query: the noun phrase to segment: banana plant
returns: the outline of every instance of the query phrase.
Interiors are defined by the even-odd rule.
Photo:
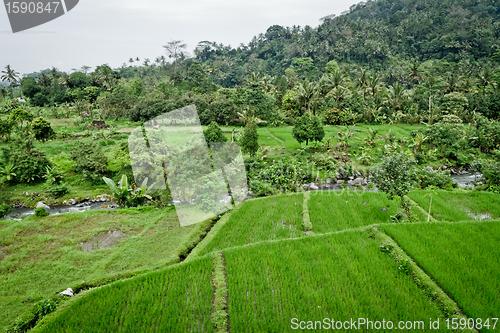
[[[128,179],[126,175],[122,175],[122,177],[118,184],[117,184],[112,180],[104,176],[103,179],[110,189],[114,197],[114,201],[121,207],[132,207],[137,206],[144,203],[145,199],[151,200],[151,196],[146,195],[148,178],[144,179],[143,183],[142,183],[140,188],[137,188],[134,183],[129,187]]]
[[[9,163],[4,166],[0,168],[0,183],[8,183],[12,181],[17,175],[14,171],[18,168],[13,164],[15,163]]]
[[[364,138],[363,141],[372,147],[375,146],[375,142],[379,133],[379,130],[371,128],[369,128],[366,133],[367,133],[367,138]]]
[[[345,150],[350,147],[349,146],[349,139],[357,133],[358,133],[358,130],[354,129],[355,125],[351,126],[353,127],[342,126],[343,130],[341,129],[337,132],[337,136],[340,142],[340,146],[341,150]]]
[[[366,148],[361,148],[362,150],[361,157],[360,155],[359,161],[364,165],[368,165],[373,159],[371,155],[369,154],[371,153],[370,149]]]

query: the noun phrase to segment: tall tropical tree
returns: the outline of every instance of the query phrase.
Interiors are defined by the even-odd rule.
[[[488,85],[492,84],[494,81],[492,73],[489,68],[483,68],[477,75],[478,83],[481,87],[481,89],[483,93],[483,96],[486,92],[486,89]]]
[[[167,51],[169,57],[174,59],[173,64],[174,62],[174,73],[176,68],[176,64],[180,58],[181,59],[184,55],[184,51],[187,47],[187,45],[181,40],[171,40],[170,42],[166,42],[168,43],[162,47]]]
[[[257,117],[257,113],[258,109],[252,106],[247,106],[249,107],[245,109],[240,112],[237,112],[239,118],[238,120],[246,125],[250,123],[254,123],[257,124],[265,122],[261,119]]]
[[[403,109],[404,103],[407,99],[408,96],[405,91],[402,85],[398,82],[393,86],[391,86],[388,92],[388,94],[386,98],[386,102],[389,106],[389,107],[394,113],[395,116],[399,110],[400,111]]]
[[[13,89],[14,85],[17,85],[19,77],[19,72],[17,72],[8,65],[7,65],[2,73],[1,79],[2,81],[6,81],[10,83],[11,90],[11,94],[13,93]]]
[[[451,74],[446,77],[445,82],[444,89],[446,94],[454,92],[458,90],[462,80],[462,77],[455,74]]]
[[[92,69],[90,68],[92,67],[88,66],[85,65],[81,67],[81,71],[86,75],[87,75],[89,69]]]
[[[311,105],[315,116],[315,111],[314,102],[318,94],[318,83],[304,81],[300,83],[297,87],[298,99],[299,104],[307,111],[311,117]]]

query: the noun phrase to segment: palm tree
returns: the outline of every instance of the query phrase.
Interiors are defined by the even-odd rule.
[[[44,73],[38,78],[38,82],[40,86],[47,88],[51,86],[52,84],[52,79],[49,75]]]
[[[298,99],[299,104],[303,105],[304,109],[308,110],[310,117],[311,115],[311,105],[317,96],[318,92],[318,84],[311,82],[304,81],[300,83],[297,87]],[[315,109],[313,106],[313,112],[315,116]]]
[[[494,82],[492,75],[492,74],[489,68],[483,68],[477,75],[478,81],[479,79],[479,84],[482,88],[483,95],[485,94],[487,86]]]
[[[263,88],[266,93],[268,93],[272,92],[274,87],[273,84],[273,77],[271,77],[271,76],[267,74],[262,78]]]
[[[411,64],[410,67],[410,72],[409,79],[410,77],[410,82],[418,84],[420,82],[421,78],[420,66],[418,62],[417,61],[413,59]]]
[[[264,83],[263,79],[260,78],[258,73],[254,72],[250,73],[252,74],[247,75],[247,76],[245,79],[245,85],[249,87],[253,85],[263,85]]]
[[[164,67],[166,64],[166,59],[164,55],[162,55],[161,57],[160,55],[161,65]]]
[[[59,78],[60,74],[58,69],[54,67],[52,67],[52,68],[49,75],[51,76],[52,81],[54,81],[54,80]]]
[[[265,122],[264,121],[257,117],[257,108],[253,107],[254,106],[249,106],[249,107],[237,113],[239,116],[239,121],[245,124],[252,123],[252,122],[256,124],[261,123]]]
[[[333,70],[332,74],[328,74],[320,80],[320,88],[319,90],[321,95],[324,96],[334,95],[336,99],[337,103],[341,102],[344,98],[347,93],[346,88],[348,81],[347,76],[338,70]]]
[[[449,74],[451,75],[448,75],[445,82],[446,82],[445,87],[444,85],[445,93],[451,93],[457,91],[462,80],[462,77],[454,74]]]
[[[8,65],[5,67],[5,71],[2,71],[3,75],[1,76],[1,80],[4,81],[8,81],[10,84],[11,90],[11,94],[13,94],[13,87],[18,83],[19,73],[20,72],[17,72],[10,67],[10,65]]]
[[[63,72],[60,76],[58,80],[58,82],[62,85],[68,85],[68,81],[70,77],[67,73]]]
[[[362,88],[366,86],[368,82],[368,71],[362,68],[360,70],[360,75],[358,79],[358,87],[362,89]]]
[[[407,95],[402,85],[398,82],[393,86],[390,87],[387,98],[386,97],[386,102],[390,107],[394,113],[395,114],[397,114],[397,112],[402,110],[403,106],[404,103],[407,97]]]
[[[368,86],[370,93],[374,99],[376,99],[379,92],[381,91],[382,85],[380,81],[380,76],[377,74],[372,74],[368,79]]]

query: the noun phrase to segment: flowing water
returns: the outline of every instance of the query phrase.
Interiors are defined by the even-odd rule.
[[[451,177],[453,182],[457,184],[459,186],[457,187],[466,188],[474,188],[474,183],[475,181],[479,182],[481,179],[482,175],[478,173],[463,173],[465,174],[456,175],[452,175]]]
[[[109,202],[82,203],[68,206],[64,205],[51,206],[48,212],[52,215],[57,215],[67,213],[81,212],[89,210],[115,209],[118,207],[114,203],[107,201]],[[34,209],[30,208],[14,208],[12,212],[8,214],[5,218],[15,220],[21,220],[31,215],[34,215]]]

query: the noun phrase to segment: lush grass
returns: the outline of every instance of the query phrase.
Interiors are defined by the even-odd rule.
[[[458,304],[465,314],[472,318],[498,318],[498,311],[500,307],[500,298],[498,294],[500,289],[500,252],[499,248],[500,240],[500,221],[493,222],[450,223],[441,223],[404,225],[387,225],[380,227],[398,242],[404,249]]]
[[[400,203],[399,199],[392,200],[388,200],[386,194],[378,192],[354,191],[343,190],[345,191],[319,191],[311,192],[311,197],[309,203],[309,211],[313,229],[315,233],[322,233],[360,227],[378,223],[391,223],[391,216],[402,210],[398,207]],[[417,216],[420,221],[424,219],[415,208],[411,211]],[[384,212],[382,208],[387,210]]]
[[[162,271],[152,273],[129,280],[117,282],[90,292],[84,297],[80,297],[69,307],[64,308],[45,320],[35,332],[48,332],[52,333],[61,332],[214,332],[211,320],[211,313],[213,290],[211,279],[212,265],[210,258],[205,258],[178,265]]]
[[[487,216],[491,219],[500,219],[500,195],[489,192],[469,191],[459,192],[437,191],[415,191],[410,193],[409,197],[417,203],[427,212],[429,211],[430,199],[432,194],[432,201],[431,214],[436,220],[445,221],[460,221],[481,219]]]
[[[232,332],[292,332],[291,325],[292,318],[307,321],[323,321],[323,317],[344,321],[352,318],[369,318],[373,321],[385,319],[396,323],[400,320],[409,321],[424,321],[427,327],[429,318],[439,318],[439,310],[420,291],[410,277],[397,270],[392,259],[382,253],[378,248],[378,243],[359,230],[321,237],[310,237],[273,243],[261,244],[254,247],[223,250],[226,259],[229,290],[229,314]]]
[[[213,238],[199,254],[201,255],[226,248],[244,245],[262,241],[305,236],[304,228],[302,224],[303,194],[294,194],[292,195],[284,195],[247,201],[235,212]]]
[[[268,146],[274,146],[283,145],[283,143],[275,139],[271,133],[268,128],[259,128],[258,127],[257,132],[259,136],[258,140],[259,144],[262,144]]]
[[[285,147],[288,149],[296,149],[300,147],[300,146],[296,139],[293,137],[292,132],[293,127],[292,127],[286,126],[288,127],[271,127],[265,128],[276,137],[281,140],[285,142]],[[302,145],[305,146],[305,143]]]
[[[7,255],[0,263],[0,327],[4,327],[21,312],[31,306],[34,301],[51,296],[56,292],[72,287],[84,281],[91,282],[140,271],[153,269],[178,261],[180,253],[185,250],[185,246],[207,223],[203,223],[181,228],[174,210],[165,211],[149,208],[139,208],[114,211],[92,211],[37,218],[33,216],[22,221],[0,220],[0,246]],[[81,251],[81,242],[92,240],[95,236],[108,231],[120,230],[126,235],[114,247],[85,252]],[[23,305],[22,301],[27,298],[31,300]]]

